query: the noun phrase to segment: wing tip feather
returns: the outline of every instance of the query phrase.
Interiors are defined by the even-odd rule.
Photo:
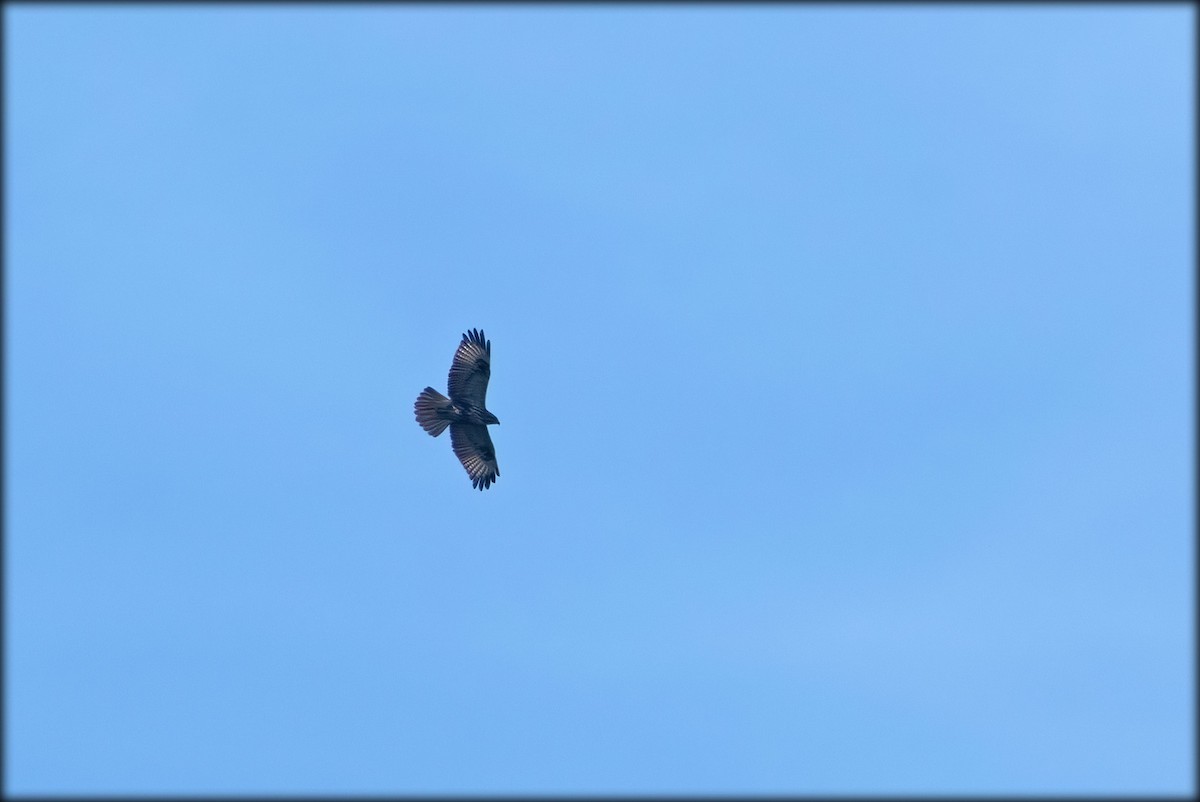
[[[461,342],[476,345],[485,351],[490,357],[490,340],[487,340],[483,329],[473,328],[461,334],[462,338]]]

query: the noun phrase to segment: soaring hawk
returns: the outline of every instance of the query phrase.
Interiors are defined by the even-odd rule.
[[[485,340],[482,330],[473,330],[464,334],[454,356],[448,379],[448,397],[427,386],[415,400],[416,420],[427,433],[436,438],[449,425],[453,451],[463,465],[472,481],[472,486],[482,491],[496,481],[499,473],[493,444],[486,427],[492,424],[499,424],[499,420],[485,408],[485,397],[490,374],[490,341]]]

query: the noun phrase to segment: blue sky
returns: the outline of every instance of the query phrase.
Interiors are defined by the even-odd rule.
[[[15,6],[6,10],[6,790],[11,793],[1183,793],[1192,791],[1193,12],[1188,6],[755,6]],[[413,421],[412,400],[427,383],[441,389],[459,335],[476,326],[492,338],[497,486],[474,492],[446,437],[431,440]]]

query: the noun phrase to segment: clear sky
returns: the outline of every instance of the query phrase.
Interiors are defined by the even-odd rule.
[[[11,793],[1186,793],[1192,789],[1193,11],[1187,6],[757,6],[64,6],[6,8],[6,790]],[[460,333],[474,326],[492,339],[497,485],[475,492],[448,443],[418,429],[411,404],[426,384],[442,389]]]

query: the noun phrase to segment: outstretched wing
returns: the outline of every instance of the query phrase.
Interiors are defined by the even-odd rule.
[[[481,408],[485,406],[485,397],[490,374],[490,341],[485,340],[483,332],[473,329],[464,335],[455,354],[449,374],[448,391],[451,399],[466,401]]]
[[[455,423],[450,426],[451,442],[455,454],[460,460],[471,479],[473,487],[483,490],[496,481],[499,473],[493,445],[486,426],[466,423]]]

